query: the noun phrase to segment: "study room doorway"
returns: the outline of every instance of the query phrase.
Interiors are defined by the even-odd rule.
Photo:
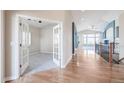
[[[18,38],[18,42],[19,46],[18,45],[19,61],[18,60],[19,67],[19,71],[20,75],[23,75],[38,72],[52,69],[56,68],[60,68],[61,67],[62,57],[62,23],[60,22],[53,21],[49,20],[32,17],[24,16],[18,16],[17,19]]]

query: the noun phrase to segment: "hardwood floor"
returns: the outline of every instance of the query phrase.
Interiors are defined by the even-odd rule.
[[[71,61],[67,66],[66,68],[62,69],[53,69],[46,71],[36,73],[32,74],[28,74],[23,76],[16,80],[12,81],[9,82],[12,83],[39,83],[43,82],[54,83],[61,83],[65,82],[70,83],[89,83],[100,83],[107,82],[105,83],[114,82],[124,82],[124,65],[112,64],[110,64],[104,61],[100,56],[96,54],[92,51],[79,49],[77,51],[77,55],[74,56]]]

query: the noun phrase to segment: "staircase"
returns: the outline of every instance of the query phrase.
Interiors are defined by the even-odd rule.
[[[117,43],[111,43],[107,44],[102,43],[98,44],[95,44],[95,52],[105,59],[106,61],[112,63],[116,64],[120,64],[123,59],[124,61],[124,58],[119,59],[119,51],[117,51],[119,47],[118,48],[119,44]]]

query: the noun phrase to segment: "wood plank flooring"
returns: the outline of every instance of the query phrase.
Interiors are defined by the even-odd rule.
[[[107,62],[98,55],[96,54],[92,51],[80,49],[77,50],[77,55],[73,56],[72,60],[70,62],[67,66],[66,68],[62,69],[52,69],[47,71],[39,72],[32,74],[28,74],[23,76],[16,80],[10,81],[8,82],[11,83],[80,83],[103,83],[118,82],[124,82],[124,65],[112,64],[107,63]]]

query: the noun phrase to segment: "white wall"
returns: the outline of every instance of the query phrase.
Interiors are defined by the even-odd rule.
[[[120,58],[123,58],[124,56],[124,13],[120,15],[119,20],[119,31],[120,45]]]
[[[117,17],[115,20],[115,27],[119,26],[119,19]],[[117,37],[115,37],[115,40],[116,43],[120,43],[120,39]],[[115,36],[116,36],[117,33],[115,33]]]
[[[72,57],[72,19],[71,10],[70,12],[69,10],[65,12],[65,14],[64,18],[65,16],[64,21],[64,26],[63,39],[63,61],[62,66],[65,67],[68,63]]]
[[[40,52],[40,28],[35,27],[33,26],[29,26],[29,30],[31,33],[31,45],[29,49],[30,55],[35,54]]]
[[[112,27],[108,29],[107,28],[106,35],[106,39],[110,41],[108,42],[114,42],[113,36],[114,38],[113,33],[113,28]]]
[[[0,10],[0,82],[4,82],[4,11]]]
[[[53,51],[53,26],[49,26],[49,25],[45,27],[41,28],[35,27],[30,25],[29,28],[30,33],[31,31],[31,45],[29,49],[30,55],[40,53],[40,52],[43,53],[52,53]]]
[[[40,32],[40,52],[43,53],[52,53],[53,51],[53,26],[49,26],[42,28]]]
[[[9,80],[18,78],[19,74],[19,69],[18,71],[19,65],[18,63],[17,65],[17,60],[19,59],[19,55],[16,54],[17,52],[16,48],[18,48],[17,43],[19,43],[15,41],[17,37],[13,37],[15,32],[16,33],[17,33],[17,29],[14,28],[16,28],[15,26],[15,22],[16,14],[18,14],[28,16],[34,17],[47,19],[50,20],[58,21],[63,23],[63,41],[64,39],[63,44],[63,60],[62,65],[64,66],[69,62],[67,61],[71,58],[72,52],[72,28],[71,24],[72,20],[71,13],[70,11],[54,10],[41,11],[41,10],[36,11],[30,10],[32,11],[25,11],[27,10],[23,11],[20,10],[14,11],[15,10],[11,11],[9,10],[5,12],[6,23],[5,28],[6,26],[5,32],[6,40],[5,38],[5,43],[6,47],[5,45],[6,50],[5,57],[6,60],[5,64],[6,62],[5,66],[6,66],[5,72],[6,70],[5,75],[8,81]],[[16,55],[17,57],[14,56]]]

